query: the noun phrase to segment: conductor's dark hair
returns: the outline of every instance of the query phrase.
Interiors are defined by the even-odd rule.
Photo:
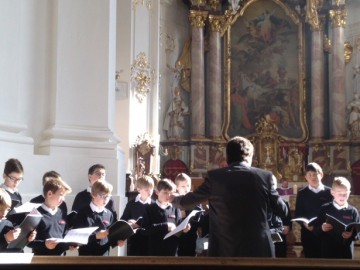
[[[230,164],[234,162],[243,161],[251,162],[254,150],[254,148],[250,140],[240,136],[235,136],[228,141],[226,148],[227,163]]]

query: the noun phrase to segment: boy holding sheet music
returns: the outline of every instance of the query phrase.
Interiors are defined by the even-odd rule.
[[[126,220],[132,227],[134,229],[141,227],[142,222],[142,218],[144,214],[146,206],[147,206],[155,202],[151,197],[153,193],[154,187],[154,182],[153,178],[147,175],[145,175],[136,180],[136,189],[139,193],[135,199],[131,200],[127,203],[123,213],[121,217],[122,220]],[[147,236],[143,235],[138,229],[135,234],[128,239],[127,244],[127,256],[146,256],[148,251],[147,244]]]
[[[340,222],[347,224],[354,222],[360,223],[360,217],[357,209],[348,203],[348,199],[350,194],[351,184],[345,177],[335,177],[332,184],[331,195],[333,196],[334,200],[321,206],[318,217],[315,222],[314,229],[315,233],[321,238],[321,257],[324,258],[353,259],[354,241],[359,239],[359,234],[355,228],[353,228],[348,231],[342,230],[338,231],[336,228],[337,223]],[[329,219],[328,215],[329,215],[337,220],[335,223]]]
[[[67,224],[67,213],[63,212],[59,205],[63,202],[65,195],[71,192],[71,187],[61,179],[50,179],[43,185],[43,192],[45,199],[44,203],[36,209],[43,215],[37,229],[37,234],[35,240],[26,245],[31,248],[34,255],[63,255],[66,250],[73,250],[77,248],[67,243],[58,243],[56,239],[64,237],[68,229]]]
[[[179,245],[177,253],[178,256],[195,256],[196,254],[195,249],[196,251],[196,241],[198,237],[198,230],[201,219],[203,215],[202,209],[202,205],[200,204],[196,206],[195,205],[194,210],[202,211],[196,214],[190,221],[190,228],[189,232],[180,235],[179,240]],[[175,178],[175,182],[178,195],[184,195],[190,192],[191,188],[191,180],[190,176],[185,173],[179,173]],[[183,219],[187,217],[191,212],[190,210],[181,210],[181,214]]]
[[[142,225],[144,229],[141,232],[148,236],[148,255],[153,256],[174,256],[176,255],[179,243],[179,238],[177,235],[173,235],[165,239],[164,238],[167,233],[175,230],[182,220],[180,209],[174,207],[170,202],[170,196],[177,190],[175,185],[170,179],[163,179],[158,182],[155,190],[157,197],[156,202],[147,206],[145,209]],[[188,232],[190,228],[190,224],[187,225],[183,232]]]
[[[111,210],[105,208],[110,199],[113,186],[104,180],[99,180],[94,182],[91,189],[91,202],[86,206],[80,209],[75,219],[73,228],[99,227],[89,236],[87,245],[81,245],[78,250],[80,256],[109,256],[109,252],[111,244],[110,239],[108,238],[110,226],[116,221]],[[124,246],[125,242],[124,240],[119,240],[115,243],[120,247]]]
[[[11,205],[11,197],[4,189],[0,188],[0,252],[23,252],[23,249],[8,249],[8,245],[13,241],[18,238],[20,233],[20,229],[15,229],[10,221],[5,218],[10,209]],[[30,242],[34,240],[36,235],[36,231],[32,231],[26,241]]]

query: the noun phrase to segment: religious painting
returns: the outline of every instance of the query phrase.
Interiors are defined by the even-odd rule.
[[[226,91],[224,136],[228,138],[236,135],[249,136],[255,133],[256,124],[261,118],[266,117],[272,121],[279,128],[279,135],[286,140],[298,142],[307,139],[308,133],[305,121],[304,92],[303,79],[305,75],[303,62],[304,55],[303,32],[303,22],[300,21],[298,13],[279,0],[250,0],[233,16],[231,24],[226,31],[225,36],[226,49],[225,56],[225,87]]]

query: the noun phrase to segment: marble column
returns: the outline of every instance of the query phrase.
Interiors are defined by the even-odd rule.
[[[223,99],[221,98],[222,88],[222,82],[221,78],[222,74],[221,69],[221,33],[220,33],[222,24],[224,21],[224,16],[209,15],[210,27],[209,57],[209,84],[208,103],[210,106],[208,112],[209,134],[209,138],[217,140],[221,140],[222,136],[222,105]]]
[[[331,139],[345,139],[347,134],[346,109],[345,67],[344,44],[344,28],[346,23],[345,19],[347,13],[345,9],[340,7],[336,9],[330,10],[330,16],[332,28],[332,54],[331,52],[332,60],[332,67],[330,73],[331,82],[330,101],[330,108],[332,113],[331,126]]]
[[[192,65],[191,72],[191,139],[198,139],[205,138],[205,80],[204,57],[204,35],[203,31],[205,26],[205,21],[207,17],[208,13],[207,11],[197,10],[190,10],[190,14],[189,16],[191,23],[192,40],[191,47],[191,61]]]
[[[311,141],[320,141],[324,139],[324,111],[325,105],[324,92],[324,49],[323,51],[324,43],[324,36],[323,27],[322,23],[312,23],[311,26],[312,32],[311,61],[311,127]]]

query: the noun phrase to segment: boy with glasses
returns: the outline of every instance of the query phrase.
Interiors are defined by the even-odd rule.
[[[1,188],[5,189],[10,196],[12,201],[11,203],[10,212],[14,208],[22,205],[22,197],[18,191],[18,186],[23,180],[24,169],[21,163],[18,159],[12,158],[7,160],[5,164],[3,175],[4,183],[0,185]],[[9,213],[8,218],[13,224],[15,226],[19,225],[25,217],[24,213],[15,214]]]
[[[74,228],[98,227],[98,229],[89,236],[88,244],[79,246],[79,256],[109,256],[110,244],[108,237],[109,232],[109,228],[116,220],[110,210],[105,208],[111,197],[111,193],[113,188],[111,184],[103,180],[100,180],[93,183],[91,190],[91,202],[79,212],[74,222]],[[125,241],[117,240],[117,245],[121,247],[125,244]]]
[[[90,204],[92,198],[91,193],[91,189],[93,184],[99,180],[105,180],[106,172],[105,166],[101,164],[94,164],[89,168],[88,172],[88,176],[89,186],[84,190],[78,193],[75,197],[72,207],[72,211],[79,213],[80,210]],[[117,213],[115,209],[115,205],[114,201],[111,197],[110,199],[106,205],[106,208],[110,210],[113,214],[114,220],[117,220]]]

